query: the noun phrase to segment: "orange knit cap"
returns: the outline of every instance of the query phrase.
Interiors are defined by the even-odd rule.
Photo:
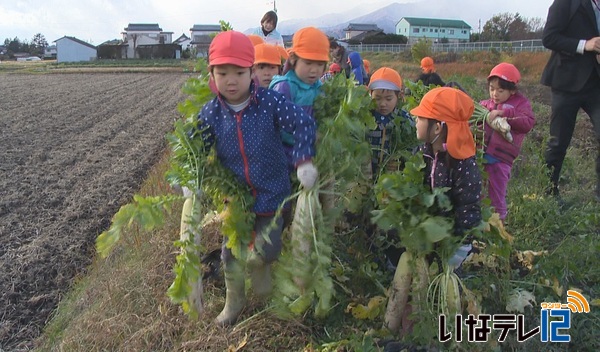
[[[370,72],[370,61],[366,59],[363,59],[363,65],[367,74],[371,73]]]
[[[457,89],[449,87],[439,87],[431,90],[424,95],[419,105],[411,110],[410,113],[421,118],[426,118],[441,121],[447,124],[448,132],[446,143],[446,147],[449,154],[456,159],[465,159],[475,155],[475,145],[473,136],[469,127],[468,121],[472,115],[474,110],[474,102],[468,95]]]
[[[314,27],[306,27],[299,30],[293,35],[292,46],[292,51],[299,57],[307,60],[322,61],[329,62],[329,38],[321,31]]]
[[[251,41],[254,46],[258,45],[259,44],[265,43],[264,39],[261,37],[257,35],[251,34],[250,34],[246,36],[248,36],[248,37]]]
[[[254,46],[255,52],[255,59],[254,64],[270,64],[274,65],[281,66],[282,62],[281,61],[280,53],[276,46],[264,43],[262,44],[258,44]]]
[[[371,77],[368,87],[371,90],[379,89],[383,89],[397,91],[401,91],[403,85],[402,83],[402,79],[399,73],[393,69],[388,67],[382,67],[374,72]]]
[[[434,62],[432,58],[430,57],[424,57],[421,61],[420,65],[421,65],[422,70],[427,73],[434,72],[435,72]]]
[[[229,31],[221,32],[214,37],[209,47],[209,66],[229,64],[247,68],[252,67],[254,63],[254,46],[247,36],[240,32],[231,30]]]

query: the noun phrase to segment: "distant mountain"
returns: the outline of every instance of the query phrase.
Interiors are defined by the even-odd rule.
[[[402,17],[416,17],[463,20],[472,27],[472,32],[478,32],[485,23],[494,16],[503,13],[520,13],[522,17],[527,18],[537,17],[543,20],[547,13],[547,7],[531,6],[525,6],[522,0],[504,0],[491,6],[486,2],[479,0],[421,0],[416,2],[404,3],[393,3],[386,6],[387,2],[377,2],[365,1],[366,4],[334,14],[328,14],[311,19],[298,19],[279,22],[277,27],[281,34],[292,34],[302,27],[313,26],[320,28],[327,34],[341,39],[345,34],[343,30],[350,23],[376,24],[387,33],[394,33],[396,24]]]
[[[308,26],[313,26],[324,30],[332,26],[345,28],[349,22],[354,22],[355,18],[363,17],[365,13],[369,13],[374,8],[379,8],[387,2],[383,2],[375,3],[369,2],[350,9],[341,9],[340,12],[332,14],[327,14],[311,19],[296,19],[284,21],[280,21],[278,24],[277,29],[281,34],[286,35],[292,34],[301,28]]]

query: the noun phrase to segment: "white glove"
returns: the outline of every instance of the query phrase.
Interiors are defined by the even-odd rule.
[[[513,140],[511,132],[511,127],[506,118],[504,117],[496,117],[495,119],[490,122],[488,121],[490,126],[495,130],[499,132],[507,141],[512,143]]]
[[[183,186],[181,187],[183,195],[186,198],[191,198],[194,193],[192,190],[185,186]],[[197,189],[195,193],[195,194],[197,197],[201,197],[202,195],[202,191],[201,189]]]
[[[315,183],[318,176],[318,172],[316,168],[312,162],[305,162],[297,167],[297,176],[299,181],[303,188],[307,190],[313,187]]]

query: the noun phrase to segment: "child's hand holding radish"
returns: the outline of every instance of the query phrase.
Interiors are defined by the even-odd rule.
[[[314,185],[318,176],[318,172],[316,168],[311,161],[303,163],[297,167],[297,176],[300,183],[305,190],[311,189]]]

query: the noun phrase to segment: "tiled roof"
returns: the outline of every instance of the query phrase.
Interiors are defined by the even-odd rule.
[[[155,24],[134,23],[129,23],[129,24],[124,30],[129,32],[130,31],[156,31],[161,32],[163,28],[160,28],[158,24],[154,23]]]
[[[214,32],[220,32],[221,30],[221,26],[217,24],[218,25],[204,25],[194,24],[192,28],[190,28],[190,31],[195,31]]]
[[[375,24],[368,24],[354,23],[350,23],[347,28],[344,29],[344,31],[364,31],[379,30],[378,26]]]

